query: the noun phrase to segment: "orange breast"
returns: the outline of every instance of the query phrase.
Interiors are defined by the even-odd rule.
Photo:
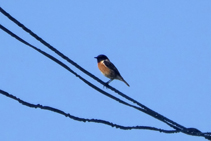
[[[112,78],[111,74],[112,74],[111,70],[107,67],[104,65],[103,61],[102,61],[98,63],[98,67],[103,75],[104,75],[109,78]]]

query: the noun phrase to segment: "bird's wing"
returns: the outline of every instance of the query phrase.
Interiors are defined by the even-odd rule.
[[[102,62],[106,65],[105,66],[112,70],[116,73],[116,78],[114,79],[118,79],[122,81],[128,86],[130,85],[123,79],[123,78],[120,74],[116,67],[115,68],[114,64],[109,61],[105,60]]]
[[[104,63],[106,66],[107,67],[112,70],[115,71],[116,74],[121,76],[118,70],[114,65],[114,64],[109,61],[105,60],[104,59]]]

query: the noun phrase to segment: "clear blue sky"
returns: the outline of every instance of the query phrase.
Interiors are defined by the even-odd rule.
[[[100,54],[106,54],[114,64],[131,87],[127,87],[122,81],[114,81],[109,84],[152,109],[186,127],[194,127],[204,132],[211,132],[211,59],[211,0],[177,0],[173,1],[167,0],[136,0],[128,1],[124,0],[104,1],[91,0],[87,1],[28,1],[6,0],[1,2],[0,6],[42,38],[80,65],[104,81],[109,80],[100,73],[97,67],[97,63],[94,57]],[[151,117],[119,103],[99,93],[88,86],[76,77],[52,61],[32,49],[21,43],[2,31],[0,31],[0,88],[26,101],[36,104],[48,105],[62,110],[78,117],[102,119],[118,124],[129,126],[143,125],[166,129],[172,129],[163,123]],[[85,140],[89,141],[98,140],[106,141],[111,140],[132,141],[149,140],[163,141],[167,140],[176,141],[180,140],[205,141],[202,137],[189,136],[181,133],[175,134],[167,134],[145,130],[135,130],[125,131],[100,124],[78,122],[55,113],[39,109],[28,108],[0,94],[1,111],[0,122],[0,140],[9,141],[17,140],[30,141],[44,140],[53,141]],[[43,50],[60,58],[17,26],[0,13],[0,23],[5,26],[24,39]],[[82,73],[74,67],[70,65],[72,69],[102,89],[103,86]],[[116,96],[112,91],[104,88],[104,90]]]

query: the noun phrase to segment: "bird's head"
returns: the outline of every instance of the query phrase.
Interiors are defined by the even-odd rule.
[[[93,58],[96,58],[98,62],[101,62],[103,60],[109,60],[107,57],[107,56],[100,54],[102,55],[97,55],[99,56]]]

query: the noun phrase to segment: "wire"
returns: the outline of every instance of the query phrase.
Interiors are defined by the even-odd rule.
[[[87,84],[95,89],[100,92],[107,96],[108,96],[113,99],[120,102],[121,103],[134,108],[143,112],[154,117],[155,118],[166,123],[167,124],[171,127],[184,133],[191,135],[199,136],[203,136],[208,139],[210,139],[211,138],[211,134],[209,133],[203,133],[198,130],[199,129],[191,128],[186,128],[183,126],[171,120],[152,110],[148,108],[142,104],[135,100],[122,93],[114,88],[110,86],[108,86],[109,88],[117,93],[123,97],[142,107],[142,109],[138,107],[131,105],[107,93],[103,91],[86,80],[74,72],[70,69],[69,70],[69,71],[76,75],[78,77]],[[66,60],[77,68],[91,77],[97,81],[104,85],[105,83],[87,71],[71,60],[56,49],[39,37],[26,27],[15,19],[0,7],[0,12],[2,13],[15,23],[42,43],[50,49]],[[47,57],[51,59],[59,64],[68,70],[68,67],[64,64],[62,62],[46,53],[35,47],[31,45],[1,25],[0,24],[0,28],[23,43],[33,48]]]
[[[97,81],[102,84],[104,85],[107,84],[103,82],[103,81],[96,77],[92,74],[84,69],[76,63],[63,54],[55,48],[45,41],[40,37],[31,31],[31,30],[24,26],[24,25],[14,18],[8,13],[0,7],[0,12],[10,19],[11,20],[25,31],[31,35],[36,39],[47,47],[51,50],[53,51],[61,57],[70,63],[83,72]],[[173,128],[181,131],[185,133],[186,129],[184,126],[182,126],[175,122],[169,119],[154,111],[147,107],[135,100],[124,94],[118,90],[114,88],[109,85],[107,87],[109,88],[121,96],[134,103],[141,107],[142,107],[143,111],[144,112],[149,115],[150,115],[159,120],[164,122]]]
[[[39,108],[45,110],[51,111],[59,114],[64,115],[64,116],[77,121],[84,122],[91,122],[104,124],[109,126],[118,128],[124,130],[140,129],[149,130],[157,131],[165,133],[178,133],[178,131],[174,130],[167,130],[159,129],[154,127],[144,126],[124,126],[116,124],[113,123],[105,120],[97,119],[90,119],[77,117],[63,111],[49,106],[45,106],[38,104],[33,104],[20,99],[20,98],[15,97],[14,95],[10,94],[7,92],[0,89],[0,93],[3,94],[3,95],[13,99],[26,106],[32,108]]]

